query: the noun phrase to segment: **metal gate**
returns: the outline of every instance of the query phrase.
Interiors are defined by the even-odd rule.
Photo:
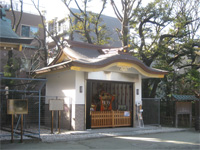
[[[160,125],[160,99],[156,98],[142,98],[143,115],[144,126],[145,125]]]

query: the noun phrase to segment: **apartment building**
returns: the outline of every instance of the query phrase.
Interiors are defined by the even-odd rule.
[[[33,38],[33,41],[29,44],[24,44],[22,45],[22,49],[21,51],[13,49],[11,49],[1,48],[0,53],[0,57],[1,63],[0,72],[4,72],[4,68],[7,63],[8,59],[8,54],[9,50],[12,50],[13,59],[19,60],[21,64],[21,68],[18,71],[17,76],[21,76],[26,77],[27,72],[29,72],[37,67],[42,67],[44,63],[40,60],[38,60],[34,57],[36,54],[42,47],[41,43],[39,41],[44,39],[44,30],[41,25],[42,24],[41,20],[41,16],[37,14],[24,12],[22,14],[21,21],[20,18],[21,10],[16,6],[20,6],[16,4],[14,4],[14,10],[13,12],[9,9],[11,4],[7,3],[1,3],[1,7],[4,8],[6,15],[5,17],[10,21],[10,28],[16,27],[19,22],[19,24],[17,30],[17,35],[22,38]]]
[[[83,42],[83,37],[79,34],[80,30],[73,30],[72,32],[71,27],[75,24],[77,24],[77,20],[70,12],[70,11],[67,11],[67,7],[65,13],[61,14],[57,17],[50,20],[47,20],[47,28],[50,34],[58,39],[64,39],[76,41],[81,42]],[[105,44],[108,46],[119,47],[121,46],[121,42],[116,31],[116,29],[120,29],[121,27],[121,25],[118,19],[116,18],[104,15],[101,15],[101,25],[105,24],[107,29],[107,31],[106,33],[111,39],[108,44]],[[47,39],[47,43],[48,47],[52,53],[54,53],[53,50],[55,47],[55,43],[50,36]],[[72,8],[71,9],[72,12],[76,14],[81,12],[78,9]],[[95,35],[92,31],[89,35],[95,37]],[[89,28],[94,28],[94,27],[91,23]],[[55,54],[52,54],[52,56],[55,56]]]

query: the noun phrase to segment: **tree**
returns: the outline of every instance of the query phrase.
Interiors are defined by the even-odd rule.
[[[194,64],[195,57],[194,51],[195,39],[199,36],[198,32],[199,28],[199,1],[193,0],[188,1],[186,0],[177,0],[169,1],[161,0],[157,0],[150,3],[145,7],[138,8],[134,12],[133,18],[130,23],[132,35],[131,38],[131,43],[133,47],[137,53],[132,54],[142,60],[147,66],[151,66],[173,72],[175,66],[180,69],[190,67],[198,69],[200,67]],[[158,85],[160,84],[160,79],[152,80],[143,80],[143,89],[145,89],[143,93],[143,97],[155,97]],[[189,61],[183,61],[186,56]],[[162,81],[166,80],[166,78],[163,80]]]
[[[38,41],[39,48],[36,50],[34,52],[26,47],[23,47],[22,51],[21,52],[10,50],[8,52],[8,56],[7,63],[4,67],[4,76],[13,77],[19,77],[19,74],[21,70],[22,72],[21,68],[23,64],[22,60],[27,60],[24,62],[29,63],[30,66],[26,77],[31,77],[31,73],[33,70],[38,68],[42,66],[47,66],[47,55],[44,54],[44,52],[47,52],[46,47],[46,33],[44,33],[44,39],[39,39],[36,34],[35,36],[35,40]],[[19,1],[21,5],[20,15],[17,19],[13,6],[13,0],[10,0],[11,5],[11,9],[13,18],[12,27],[15,32],[17,32],[23,16],[23,1]],[[30,51],[29,50],[33,52],[32,57],[30,61],[31,63],[28,62],[30,58],[27,58],[26,53],[26,51]],[[42,15],[41,19],[43,19],[42,22],[44,22],[44,18]],[[20,53],[20,56],[16,56],[17,53]],[[44,64],[41,63],[41,60],[43,60]],[[35,62],[40,62],[38,63],[37,63],[37,67]]]
[[[70,12],[74,17],[75,18],[70,18],[71,20],[72,32],[78,31],[78,33],[82,36],[83,40],[84,41],[88,43],[101,45],[109,43],[108,42],[109,39],[110,41],[109,34],[107,34],[106,25],[101,23],[102,21],[101,17],[102,13],[106,6],[107,0],[102,0],[102,6],[100,12],[97,14],[91,12],[87,10],[87,6],[90,1],[88,0],[84,0],[83,3],[83,8],[80,7],[80,2],[79,4],[77,0],[74,0],[75,3],[80,13],[74,13],[70,7],[70,4],[71,0],[67,1],[68,0],[62,0],[65,5]]]
[[[20,66],[20,61],[19,59],[15,59],[13,56],[13,51],[11,50],[8,51],[8,56],[7,63],[4,67],[4,76],[10,77],[14,77],[16,75],[16,71],[19,70]],[[17,33],[18,28],[22,18],[23,10],[23,1],[20,0],[21,5],[20,9],[21,8],[19,20],[18,21],[16,25],[16,18],[15,13],[13,9],[13,0],[10,0],[12,14],[13,16],[13,21],[12,28],[15,33]],[[5,84],[10,85],[13,83],[13,80],[12,80],[10,81],[9,81]]]
[[[137,11],[137,10],[141,5],[142,0],[121,0],[122,12],[120,12],[114,0],[111,0],[111,4],[113,9],[115,13],[115,14],[121,23],[121,31],[119,28],[117,31],[120,38],[122,42],[122,46],[124,46],[128,45],[129,41],[129,24],[134,15],[134,12]]]
[[[16,18],[15,13],[13,7],[13,0],[10,0],[12,15],[13,13],[13,20],[12,29],[17,33],[18,28],[22,18],[23,12],[23,2],[24,1],[20,0],[21,5],[20,10],[21,8],[20,15],[19,19],[16,25]]]
[[[41,18],[41,24],[42,22],[41,26],[43,29],[44,38],[43,39],[39,39],[37,36],[36,38],[40,44],[39,48],[36,54],[37,57],[37,54],[41,51],[43,51],[44,55],[44,56],[43,58],[41,54],[39,55],[40,57],[44,62],[44,66],[47,66],[48,53],[46,45],[46,31],[47,33],[45,19],[40,10],[39,7],[37,7],[34,1],[35,0],[31,0],[35,8],[38,12]]]

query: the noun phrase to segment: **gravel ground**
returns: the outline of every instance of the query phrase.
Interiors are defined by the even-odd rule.
[[[62,130],[61,128],[61,132],[59,135],[56,131],[54,134],[51,134],[51,130],[49,128],[41,127],[40,133],[40,138],[42,141],[43,142],[48,142],[67,141],[71,141],[85,139],[97,138],[104,137],[120,136],[125,135],[132,135],[147,134],[154,133],[171,132],[175,132],[188,130],[188,127],[187,129],[183,128],[174,128],[162,127],[149,126],[142,128],[129,128],[131,127],[125,128],[112,128],[100,129],[96,129],[81,131],[70,131]],[[0,141],[10,140],[11,138],[11,133],[9,132],[4,131],[0,131],[1,132]],[[26,140],[34,139],[36,138],[27,137],[28,136],[23,136],[23,139]],[[33,128],[30,130],[35,132],[38,133],[38,129],[37,128]],[[14,140],[20,140],[20,136],[14,136]],[[38,138],[38,135],[35,135],[35,137]]]

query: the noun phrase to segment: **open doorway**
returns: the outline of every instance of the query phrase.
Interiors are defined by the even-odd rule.
[[[87,85],[86,116],[86,129],[95,128],[111,127],[124,126],[132,126],[133,124],[133,84],[135,83],[125,82],[106,81],[92,80],[87,80]]]

